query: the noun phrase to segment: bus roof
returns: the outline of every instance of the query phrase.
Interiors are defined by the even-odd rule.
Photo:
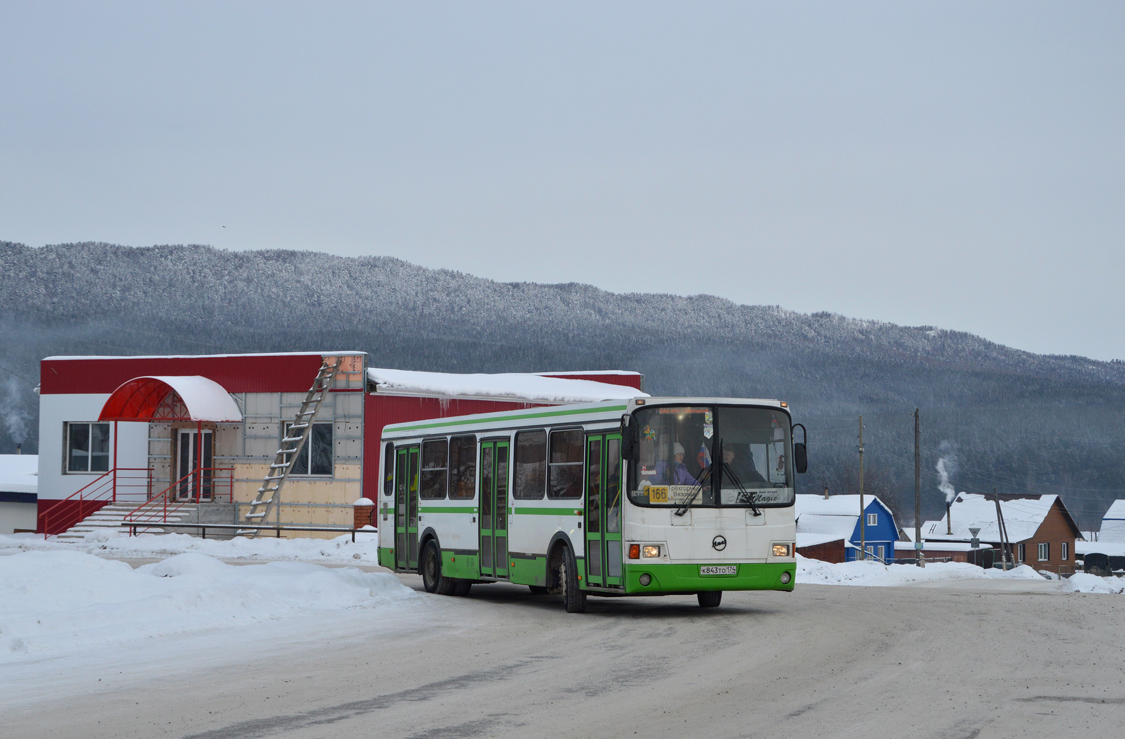
[[[623,415],[644,406],[689,405],[740,405],[776,408],[788,412],[788,408],[778,400],[704,397],[643,397],[618,400],[610,400],[593,403],[572,404],[467,415],[391,424],[383,428],[383,439],[411,438],[425,435],[471,431],[497,423],[514,427],[523,426],[541,426],[547,423],[615,422]]]

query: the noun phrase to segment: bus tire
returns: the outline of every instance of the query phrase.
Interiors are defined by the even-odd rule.
[[[434,540],[429,540],[424,547],[419,567],[425,589],[429,593],[448,595],[452,593],[453,587],[453,579],[442,576],[441,567],[441,551]]]
[[[701,592],[697,593],[698,604],[702,608],[714,608],[720,606],[722,595],[722,591],[709,591],[707,592]]]
[[[468,595],[472,586],[472,582],[465,580],[455,580],[453,586],[452,595],[463,597]]]
[[[540,586],[533,585],[529,586],[530,592],[534,595],[543,595],[549,593],[549,589],[544,586]]]
[[[558,581],[561,587],[566,613],[584,613],[586,606],[586,592],[580,589],[575,558],[568,546],[563,551],[559,566]]]

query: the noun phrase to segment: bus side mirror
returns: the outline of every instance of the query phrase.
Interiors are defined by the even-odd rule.
[[[637,427],[632,416],[628,414],[624,414],[621,419],[621,426],[620,431],[622,439],[621,444],[622,458],[627,461],[636,461],[637,437]]]
[[[807,440],[807,431],[802,424],[793,424],[794,431],[799,427],[802,432],[802,442],[794,442],[793,449],[795,470],[798,474],[802,474],[806,472],[808,467],[807,450],[806,444]]]

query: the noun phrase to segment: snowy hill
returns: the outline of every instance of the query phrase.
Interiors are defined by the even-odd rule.
[[[926,451],[928,509],[936,512],[939,499],[928,474],[941,441],[953,442],[962,461],[958,490],[998,486],[1013,492],[1062,493],[1072,511],[1098,517],[1115,494],[1084,491],[1088,505],[1054,486],[1122,488],[1125,466],[1116,450],[1125,445],[1125,363],[1023,353],[966,333],[857,320],[826,313],[800,314],[774,306],[743,306],[717,297],[611,293],[581,284],[500,283],[451,271],[427,269],[388,257],[348,258],[312,252],[228,252],[202,246],[123,247],[88,243],[35,248],[0,242],[0,364],[29,379],[37,379],[39,358],[46,355],[299,350],[329,346],[369,350],[378,366],[440,371],[481,372],[620,368],[645,372],[648,393],[776,397],[790,401],[811,430],[814,477],[803,481],[818,490],[827,475],[840,493],[846,490],[854,447],[854,415],[865,414],[869,480],[883,500],[894,507],[896,491],[912,489],[911,411],[923,409]],[[35,446],[35,403],[28,386],[6,374],[0,381],[0,396],[23,417],[30,452]],[[20,429],[0,427],[0,452],[8,450]]]

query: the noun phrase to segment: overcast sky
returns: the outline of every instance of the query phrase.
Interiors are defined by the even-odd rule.
[[[553,3],[49,3],[0,1],[0,239],[35,245],[92,240],[131,245],[202,243],[228,249],[311,249],[346,255],[386,255],[505,281],[584,282],[615,291],[710,293],[741,302],[970,331],[1028,351],[1125,358],[1125,3]]]

